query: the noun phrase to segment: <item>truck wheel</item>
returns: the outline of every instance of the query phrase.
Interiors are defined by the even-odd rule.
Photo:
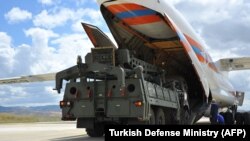
[[[166,120],[164,110],[163,112],[162,108],[158,108],[158,109],[156,113],[156,124],[159,125],[165,125],[166,124]]]
[[[150,115],[149,124],[151,125],[155,125],[156,121],[155,123],[155,114],[153,108],[151,106],[150,111]]]
[[[88,136],[93,137],[102,137],[104,135],[104,131],[103,126],[99,125],[100,126],[97,125],[93,128],[86,128],[86,133],[87,131]]]

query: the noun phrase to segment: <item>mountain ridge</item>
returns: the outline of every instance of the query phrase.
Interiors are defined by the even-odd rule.
[[[28,107],[22,106],[16,106],[12,107],[11,105],[11,107],[5,106],[0,106],[0,113],[6,113],[23,114],[34,114],[38,113],[42,114],[51,113],[57,113],[61,112],[60,109],[61,108],[57,105],[47,105],[43,106],[32,106]]]

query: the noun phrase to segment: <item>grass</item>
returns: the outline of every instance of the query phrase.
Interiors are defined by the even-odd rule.
[[[45,116],[41,115],[18,115],[10,113],[0,113],[0,124],[7,123],[23,123],[40,122],[47,122],[60,121],[60,116],[58,115],[43,115]]]

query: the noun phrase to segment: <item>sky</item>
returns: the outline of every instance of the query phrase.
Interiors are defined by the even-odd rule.
[[[100,13],[98,4],[93,0],[27,0],[23,1],[11,0],[0,3],[0,78],[5,78],[23,75],[37,74],[55,72],[65,69],[76,64],[76,58],[78,54],[84,57],[87,52],[93,47],[86,35],[81,26],[81,22],[93,24],[99,27],[109,36],[111,36],[110,32]],[[192,26],[197,33],[204,41],[207,45],[207,49],[214,61],[222,58],[250,56],[250,2],[246,0],[167,0],[177,8]],[[27,84],[0,85],[0,98],[2,106],[30,106],[56,104],[62,99],[63,94],[57,94],[53,89],[55,84],[53,82],[43,82]],[[230,73],[229,78],[237,90],[245,91],[247,99],[244,102],[243,109],[250,110],[250,71],[239,71]]]

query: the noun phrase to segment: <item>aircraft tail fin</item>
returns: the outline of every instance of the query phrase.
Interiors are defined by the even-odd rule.
[[[231,58],[221,59],[216,62],[217,65],[221,71],[231,71],[242,70],[246,70],[250,69],[250,57],[242,57],[240,58]]]

